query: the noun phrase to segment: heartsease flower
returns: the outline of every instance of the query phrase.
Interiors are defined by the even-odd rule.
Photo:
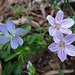
[[[70,34],[63,38],[63,34],[61,32],[57,31],[57,32],[53,37],[53,38],[55,42],[54,42],[47,48],[52,52],[56,52],[57,50],[57,54],[59,58],[62,62],[67,58],[67,55],[71,56],[75,56],[75,45],[74,47],[71,43],[75,41],[75,34]]]
[[[71,18],[69,18],[63,19],[64,15],[62,10],[59,10],[56,15],[55,19],[50,15],[47,16],[47,20],[48,20],[50,25],[51,25],[53,26],[49,27],[49,33],[51,36],[55,36],[53,35],[57,32],[55,31],[59,31],[65,34],[71,34],[73,32],[69,29],[67,29],[74,25],[74,20]]]
[[[9,20],[8,22],[7,20],[6,26],[2,25],[0,25],[0,30],[5,36],[0,37],[0,44],[4,44],[9,42],[10,40],[11,42],[11,46],[14,50],[15,49],[19,46],[17,45],[23,45],[23,41],[22,38],[21,38],[18,36],[24,34],[24,29],[20,28],[15,29],[15,26],[13,22]]]

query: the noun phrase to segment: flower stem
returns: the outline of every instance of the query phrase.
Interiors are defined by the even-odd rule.
[[[69,9],[70,15],[72,18],[72,13],[70,5],[69,0],[67,0],[67,2]]]
[[[64,12],[65,11],[66,1],[67,0],[64,0],[63,11]]]
[[[61,69],[57,61],[56,62],[56,63],[60,72]]]
[[[25,57],[25,61],[28,63],[27,59]]]

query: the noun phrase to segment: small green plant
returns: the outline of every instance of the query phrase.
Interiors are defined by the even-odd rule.
[[[17,13],[17,17],[18,16],[21,14],[19,13],[26,12],[26,9],[22,7],[15,8],[14,6],[10,6],[11,9]]]

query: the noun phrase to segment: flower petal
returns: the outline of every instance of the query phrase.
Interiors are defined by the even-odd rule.
[[[55,22],[59,24],[62,22],[63,16],[64,16],[63,11],[59,10],[61,11],[58,11],[55,18]]]
[[[55,51],[59,50],[58,44],[54,42],[49,46],[48,45],[48,49],[52,52],[56,52]]]
[[[74,46],[70,44],[71,45],[67,45],[65,48],[66,55],[67,54],[71,56],[75,56],[75,46]]]
[[[55,22],[54,18],[50,15],[47,16],[47,20],[48,20],[50,25],[55,26]]]
[[[6,27],[7,29],[10,33],[15,30],[15,26],[13,22],[9,20],[8,22],[7,20]]]
[[[27,66],[27,70],[29,66],[32,66],[32,64],[29,60]]]
[[[60,28],[59,31],[65,34],[72,34],[72,31],[70,29],[64,28]]]
[[[61,27],[64,28],[69,28],[74,25],[74,20],[70,18],[66,18],[68,19],[64,19],[62,22]]]
[[[49,26],[49,33],[51,36],[55,36],[53,35],[57,32],[55,31],[59,31],[58,30],[51,26],[50,28]]]
[[[23,39],[19,37],[16,36],[15,39],[17,44],[23,45]]]
[[[17,35],[21,35],[24,34],[24,29],[20,28],[17,28],[15,31],[16,36]]]
[[[11,46],[14,50],[15,49],[18,47],[18,42],[17,44],[15,39],[12,39],[11,42]]]
[[[9,42],[10,38],[5,36],[1,36],[3,37],[0,37],[0,44],[4,44]]]
[[[59,31],[57,31],[54,36],[53,38],[56,43],[59,43],[59,41],[63,41],[63,34]]]
[[[60,62],[64,62],[64,61],[67,57],[67,56],[64,50],[58,50],[58,54],[57,52],[59,59],[62,61]]]
[[[65,44],[70,44],[75,41],[75,34],[69,34],[71,35],[67,35],[64,39],[64,41],[67,43]]]
[[[3,34],[7,34],[8,33],[8,29],[7,31],[6,26],[2,25],[0,25],[0,30]]]

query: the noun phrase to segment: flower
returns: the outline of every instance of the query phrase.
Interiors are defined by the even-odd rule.
[[[63,19],[64,15],[62,10],[59,10],[56,15],[55,19],[50,15],[47,16],[47,20],[48,20],[50,25],[51,25],[53,26],[49,27],[49,33],[51,36],[55,36],[53,35],[57,32],[55,31],[59,31],[65,34],[72,34],[72,31],[69,29],[67,29],[71,27],[72,25],[73,27],[74,21],[72,18],[69,18]]]
[[[0,37],[0,44],[4,44],[9,42],[10,40],[11,42],[11,46],[14,50],[15,49],[19,46],[17,45],[23,45],[23,41],[22,38],[19,37],[20,34],[21,36],[24,32],[24,29],[20,28],[15,29],[15,26],[13,22],[9,20],[8,22],[7,20],[6,26],[2,25],[0,25],[0,30],[5,36]]]
[[[36,69],[35,68],[30,61],[28,61],[27,68],[28,72],[29,70],[29,75],[36,75]]]
[[[27,70],[29,66],[32,66],[32,64],[29,60],[27,66]]]
[[[48,48],[49,50],[53,52],[57,51],[57,54],[59,58],[62,62],[67,58],[67,55],[74,56],[75,56],[75,45],[74,47],[71,43],[75,41],[75,34],[70,34],[66,36],[63,38],[63,34],[61,32],[57,31],[57,34],[54,35],[53,38],[55,42],[52,43]]]
[[[29,73],[28,71],[28,75],[31,75],[30,71]]]

